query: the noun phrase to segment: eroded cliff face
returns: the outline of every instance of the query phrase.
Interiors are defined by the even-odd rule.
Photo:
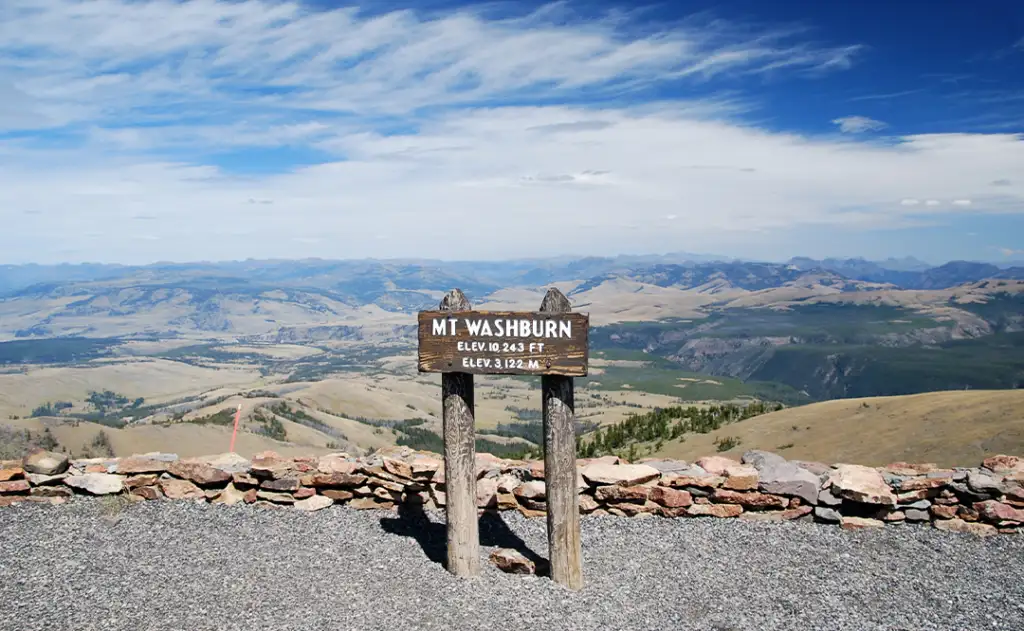
[[[676,350],[667,355],[668,359],[678,363],[687,370],[737,378],[744,380],[751,378],[772,356],[777,347],[792,343],[792,338],[781,337],[724,338],[710,337],[704,337],[688,340]]]
[[[929,389],[994,388],[1014,387],[1023,376],[1009,371],[994,375],[984,369],[994,359],[1007,359],[999,346],[1001,335],[1024,330],[1024,313],[1001,307],[994,313],[976,313],[952,304],[931,309],[868,313],[845,312],[838,307],[834,316],[820,307],[803,313],[794,311],[791,317],[772,311],[749,310],[711,314],[706,321],[647,323],[617,327],[596,337],[597,343],[643,351],[669,359],[685,370],[744,380],[783,383],[814,399],[915,393]],[[978,347],[961,345],[976,340]]]

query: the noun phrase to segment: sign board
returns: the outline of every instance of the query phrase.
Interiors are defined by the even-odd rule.
[[[418,362],[419,372],[457,372],[475,374],[560,375],[574,377],[587,375],[589,318],[587,314],[571,313],[472,311],[420,311],[418,322],[419,353]]]

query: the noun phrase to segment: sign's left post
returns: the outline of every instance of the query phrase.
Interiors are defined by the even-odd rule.
[[[447,569],[456,576],[470,577],[479,575],[479,534],[476,496],[474,379],[472,374],[457,372],[442,372],[442,394],[445,490],[445,504],[447,527]],[[452,313],[471,310],[470,302],[459,289],[452,289],[441,301],[439,310]]]

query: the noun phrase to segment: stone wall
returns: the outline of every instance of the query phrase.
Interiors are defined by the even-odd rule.
[[[804,520],[838,524],[847,529],[878,527],[905,522],[928,524],[943,530],[981,535],[1024,533],[1024,459],[1011,456],[992,456],[976,468],[941,469],[931,464],[895,463],[879,469],[855,465],[789,461],[769,452],[749,451],[740,462],[715,455],[691,463],[649,459],[630,464],[612,456],[577,462],[581,513],[593,515],[736,518],[747,520]],[[443,461],[438,455],[394,447],[360,459],[339,453],[320,457],[283,458],[272,452],[260,453],[250,461],[234,454],[185,459],[157,453],[122,458],[68,461],[65,455],[38,451],[19,461],[0,461],[0,507],[27,502],[60,504],[77,495],[120,495],[131,501],[162,500],[189,500],[231,505],[239,503],[311,511],[342,503],[354,509],[394,509],[398,504],[429,509],[443,508],[445,502]],[[529,517],[543,517],[546,506],[543,462],[506,461],[487,454],[477,454],[477,502],[481,510],[516,510]]]

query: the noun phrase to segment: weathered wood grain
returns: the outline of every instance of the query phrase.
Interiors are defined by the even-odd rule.
[[[447,372],[456,370],[473,374],[501,374],[586,376],[589,357],[589,318],[586,314],[566,312],[465,311],[454,316],[451,311],[420,311],[418,321],[419,354],[418,366],[419,372]]]
[[[578,499],[576,488],[576,457],[573,377],[549,374],[542,377],[542,403],[545,449],[545,476],[547,500],[547,524],[551,573],[553,580],[575,590],[583,587]],[[565,313],[571,310],[570,302],[559,290],[552,288],[545,294],[540,311],[547,313]]]
[[[442,375],[443,431],[444,450],[447,536],[447,569],[456,576],[465,577],[477,576],[479,572],[479,542],[476,494],[474,416],[474,386],[473,375],[462,372],[447,372]],[[449,314],[470,310],[470,303],[460,290],[454,289],[443,298],[440,305],[442,312]]]

